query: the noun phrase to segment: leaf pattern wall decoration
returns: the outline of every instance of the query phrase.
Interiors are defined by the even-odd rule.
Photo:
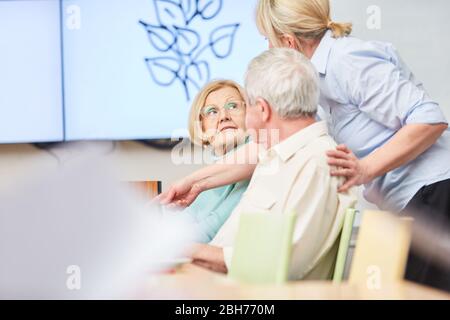
[[[161,86],[172,86],[176,82],[180,83],[184,89],[186,100],[190,100],[192,96],[192,90],[198,90],[210,80],[211,68],[209,64],[213,61],[208,61],[202,56],[206,53],[211,53],[216,59],[224,59],[230,56],[233,50],[236,34],[240,26],[239,22],[220,26],[211,31],[208,39],[203,39],[198,31],[193,28],[192,22],[197,21],[206,24],[218,16],[222,10],[224,0],[153,0],[156,13],[156,21],[150,22],[138,21],[145,30],[150,44],[160,55],[145,58],[145,62],[154,83]]]

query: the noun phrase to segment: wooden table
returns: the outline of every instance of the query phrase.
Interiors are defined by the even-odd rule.
[[[450,294],[409,282],[403,282],[387,285],[379,290],[370,290],[363,286],[351,285],[347,283],[337,284],[325,281],[303,281],[293,282],[283,285],[251,285],[238,283],[223,275],[214,273],[193,265],[183,265],[175,274],[161,275],[151,275],[144,286],[144,291],[140,295],[148,299],[201,300],[362,300],[384,299],[391,300],[414,300],[418,299],[431,300],[450,300]]]

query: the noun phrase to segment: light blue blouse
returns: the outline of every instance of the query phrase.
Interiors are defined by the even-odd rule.
[[[321,93],[319,117],[327,121],[330,133],[338,143],[344,143],[360,158],[366,156],[387,142],[404,126],[410,124],[434,124],[447,122],[438,104],[429,97],[422,84],[417,81],[391,44],[373,41],[367,42],[351,37],[335,39],[329,30],[325,35],[311,60],[319,72]],[[413,161],[374,180],[365,186],[364,197],[381,208],[400,211],[404,208],[421,187],[450,178],[450,132],[448,129],[433,146]]]
[[[249,182],[246,181],[209,190],[200,194],[190,207],[186,208],[184,211],[192,217],[197,227],[196,234],[196,241],[203,243],[209,243],[215,236],[239,202],[243,194],[246,190]]]
[[[209,243],[215,236],[219,230],[231,214],[234,209],[240,201],[241,197],[248,187],[249,181],[243,181],[237,183],[205,191],[198,196],[197,198],[188,208],[184,209],[183,213],[187,213],[191,218],[196,226],[196,241],[203,243]],[[247,138],[246,143],[250,140]]]

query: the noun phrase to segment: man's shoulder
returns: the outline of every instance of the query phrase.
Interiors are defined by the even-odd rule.
[[[296,157],[301,157],[309,163],[309,164],[314,165],[318,168],[328,171],[330,171],[330,168],[327,161],[328,161],[326,153],[331,150],[333,150],[336,148],[337,144],[331,136],[327,135],[323,135],[315,139],[308,144],[301,152],[297,153]]]
[[[321,151],[325,151],[325,152],[331,149],[334,149],[337,145],[336,141],[328,134],[315,138],[311,143],[309,143],[307,147],[308,147],[312,148],[314,153],[321,153]]]

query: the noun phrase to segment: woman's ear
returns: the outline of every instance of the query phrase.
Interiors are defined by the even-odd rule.
[[[284,47],[297,50],[299,49],[298,40],[295,36],[288,34],[284,34],[283,36],[282,34],[281,40],[283,44]]]

